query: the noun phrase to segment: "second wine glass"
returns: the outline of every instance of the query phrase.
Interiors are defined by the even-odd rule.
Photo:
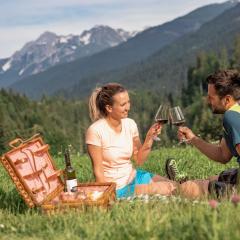
[[[169,116],[171,121],[171,125],[172,124],[178,127],[185,125],[186,120],[185,119],[184,115],[180,107],[178,106],[174,107],[169,110]],[[183,137],[180,141],[180,143],[185,142],[186,142],[186,139],[184,138]]]

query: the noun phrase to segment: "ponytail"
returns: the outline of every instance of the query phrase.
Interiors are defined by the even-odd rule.
[[[112,106],[114,101],[113,96],[118,93],[120,93],[126,91],[126,89],[121,85],[117,83],[109,83],[101,87],[95,89],[92,93],[89,100],[89,114],[92,121],[94,122],[103,117],[106,117],[108,114],[106,107],[107,105]]]
[[[101,118],[101,114],[98,108],[97,103],[97,97],[100,92],[103,89],[100,87],[98,88],[96,88],[92,93],[89,100],[89,110],[90,120],[91,118],[92,122],[94,122]]]

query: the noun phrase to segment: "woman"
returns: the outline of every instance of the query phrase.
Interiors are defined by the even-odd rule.
[[[130,102],[127,90],[119,84],[115,83],[109,83],[100,88],[95,89],[92,94],[89,101],[89,109],[91,118],[93,123],[88,129],[86,135],[86,142],[89,154],[91,158],[93,166],[93,171],[97,182],[115,182],[117,187],[116,193],[118,198],[123,197],[131,196],[135,194],[154,194],[171,195],[176,189],[176,183],[165,178],[151,173],[134,168],[132,164],[131,159],[135,160],[137,165],[142,165],[147,159],[148,154],[150,153],[153,142],[153,138],[157,136],[161,131],[162,125],[158,123],[153,125],[148,131],[143,145],[141,144],[137,126],[133,119],[128,118],[128,113],[130,109]]]

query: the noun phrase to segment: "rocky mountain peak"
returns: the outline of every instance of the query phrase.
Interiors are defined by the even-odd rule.
[[[129,33],[121,29],[120,31],[104,25],[96,25],[91,29],[83,31],[81,35],[75,35],[71,34],[67,35],[58,35],[49,31],[43,33],[34,41],[29,42],[24,45],[23,48],[16,52],[6,61],[0,62],[0,75],[11,72],[16,75],[16,79],[24,77],[41,72],[57,64],[72,61],[78,58],[89,56],[103,50],[121,43],[131,37]]]

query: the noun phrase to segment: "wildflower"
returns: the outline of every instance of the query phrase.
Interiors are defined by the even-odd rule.
[[[210,207],[213,209],[216,209],[218,205],[218,201],[217,201],[213,199],[212,200],[208,200],[210,201],[208,202]]]
[[[13,226],[11,226],[11,230],[14,232],[17,232],[17,229]]]
[[[5,227],[4,224],[0,224],[0,228],[3,229]]]
[[[235,195],[232,196],[231,201],[236,207],[240,201],[240,195],[235,194]]]
[[[143,197],[143,201],[146,203],[150,202],[149,201],[149,195],[144,195]]]

